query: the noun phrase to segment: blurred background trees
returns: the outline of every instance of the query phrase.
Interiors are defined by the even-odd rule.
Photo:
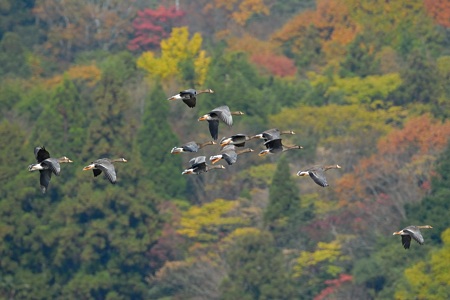
[[[383,1],[321,0],[110,1],[2,0],[0,4],[0,161],[2,167],[0,193],[0,299],[80,299],[236,299],[338,299],[364,299],[449,298],[448,230],[450,151],[450,32],[448,0]],[[195,154],[171,155],[171,148],[189,141],[204,142],[210,140],[208,128],[196,119],[221,104],[246,113],[234,119],[233,127],[220,126],[221,137],[238,133],[257,134],[267,129],[293,130],[296,134],[282,137],[286,144],[300,144],[304,149],[261,158],[254,154],[265,148],[259,139],[247,143],[256,152],[240,157],[237,163],[224,170],[188,177],[180,174],[193,156],[218,154],[219,146],[208,146]],[[40,194],[38,174],[27,172],[27,166],[35,161],[33,148],[44,145],[54,157],[66,155],[75,163],[62,166],[61,176],[53,176],[47,195]],[[93,160],[103,157],[125,157],[129,163],[117,165],[118,183],[114,185],[81,169]],[[341,164],[342,169],[326,174],[330,186],[323,189],[307,178],[298,178],[294,173],[313,164]],[[424,232],[425,246],[414,243],[407,252],[392,232],[410,224],[434,226]],[[213,89],[215,94],[198,96],[196,108],[189,109],[182,103],[165,99],[187,88]]]

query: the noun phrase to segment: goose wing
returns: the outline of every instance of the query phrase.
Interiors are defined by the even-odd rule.
[[[208,120],[209,129],[211,136],[214,140],[217,140],[218,138],[219,120]]]
[[[282,139],[280,138],[276,138],[278,139],[273,139],[265,142],[264,144],[266,147],[266,148],[271,150],[271,152],[278,152],[283,150]]]
[[[406,228],[402,230],[405,232],[410,234],[408,235],[421,245],[425,244],[424,243],[424,239],[419,229],[415,227],[406,227]]]
[[[114,165],[107,159],[101,159],[94,161],[95,167],[97,169],[104,172],[105,176],[110,182],[114,184],[116,181],[116,173]],[[98,176],[100,173],[96,174],[94,171],[94,176]]]
[[[402,244],[405,249],[409,249],[410,248],[411,236],[409,235],[401,235],[402,240]]]
[[[236,147],[244,147],[247,140],[247,135],[243,134],[238,134],[231,136],[232,142]]]
[[[193,169],[194,173],[199,174],[207,171],[206,166],[206,156],[198,156],[200,157],[196,157],[190,160],[189,162],[191,165],[191,169]]]
[[[45,170],[40,170],[40,186],[42,193],[46,193],[47,190],[51,179],[52,171],[49,169]]]
[[[194,89],[188,89],[183,91],[182,91],[179,93],[182,100],[188,107],[192,108],[196,106],[196,90]]]
[[[237,159],[237,154],[235,150],[235,146],[233,145],[225,145],[221,151],[221,153],[223,158],[228,164],[229,165],[236,163]]]
[[[281,136],[280,130],[276,128],[271,129],[267,130],[262,133],[263,138],[266,142],[270,140],[277,139],[279,139]]]
[[[60,164],[57,159],[53,158],[48,158],[41,162],[41,163],[44,167],[52,172],[56,175],[59,176],[60,172],[61,169]]]
[[[183,151],[190,152],[198,152],[199,148],[199,146],[196,142],[192,141],[187,143],[182,146]]]
[[[206,156],[200,156],[192,158],[189,162],[192,168],[194,168],[202,164],[206,164]]]
[[[51,157],[49,153],[45,148],[46,147],[35,147],[34,152],[36,158],[38,163],[39,163]]]
[[[222,121],[229,126],[232,126],[233,122],[232,116],[230,110],[228,106],[224,105],[225,106],[221,106],[214,109],[209,113],[212,118],[216,118],[216,117]]]
[[[320,169],[311,169],[307,171],[309,175],[313,180],[314,182],[320,186],[325,187],[329,185],[327,182],[326,178],[323,171]]]
[[[194,96],[189,97],[191,98],[183,98],[182,100],[188,107],[192,108],[196,106],[196,97]]]

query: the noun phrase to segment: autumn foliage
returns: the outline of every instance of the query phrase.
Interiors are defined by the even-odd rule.
[[[447,28],[450,28],[450,1],[446,0],[424,0],[424,4],[427,12],[438,24]]]
[[[158,48],[162,39],[164,39],[168,37],[173,27],[180,26],[185,13],[181,10],[177,10],[175,6],[169,7],[167,8],[161,5],[156,10],[149,9],[145,9],[137,12],[137,17],[133,22],[134,38],[129,41],[128,48],[133,51],[140,50],[148,50]]]
[[[309,27],[312,26],[318,31],[319,38],[321,42],[323,51],[328,54],[330,58],[334,55],[342,55],[344,52],[344,46],[348,45],[355,37],[359,29],[358,23],[354,22],[346,5],[338,0],[318,0],[316,10],[312,10],[306,11],[296,16],[285,24],[279,31],[273,34],[272,39],[277,43],[290,45],[291,51],[295,53],[299,52],[306,37]]]
[[[269,71],[269,73],[280,77],[293,76],[296,74],[297,69],[295,65],[293,60],[283,55],[275,55],[269,53],[265,54],[254,54],[251,58],[251,60],[255,65],[260,66]]]
[[[210,12],[215,9],[223,9],[229,17],[233,20],[239,25],[244,26],[249,19],[251,17],[256,14],[260,14],[269,15],[270,12],[268,7],[263,0],[215,0],[213,1],[208,1],[211,3],[206,4],[203,11],[206,13]]]
[[[376,223],[380,230],[385,223],[380,223],[380,218],[395,223],[405,218],[404,205],[408,203],[416,203],[427,193],[434,160],[447,144],[450,134],[450,121],[442,122],[435,120],[428,115],[423,115],[409,120],[402,129],[394,130],[378,142],[376,153],[367,158],[363,158],[355,167],[354,171],[343,176],[339,181],[336,188],[341,207],[347,207],[346,215],[353,210],[353,227],[358,230],[365,230],[370,223]],[[344,218],[350,218],[351,213]]]

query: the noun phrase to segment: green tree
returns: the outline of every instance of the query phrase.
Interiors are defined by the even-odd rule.
[[[121,155],[125,156],[125,151],[132,148],[133,133],[136,131],[131,129],[137,127],[136,119],[132,115],[130,96],[124,86],[132,78],[134,69],[134,61],[130,60],[129,55],[125,54],[116,55],[108,57],[102,64],[102,76],[93,93],[93,105],[89,108],[90,112],[88,116],[91,120],[88,130],[88,138],[89,142],[85,145],[83,153],[86,159],[95,159],[101,156],[116,156]],[[91,157],[94,152],[97,157]]]
[[[166,98],[161,86],[158,84],[153,87],[145,104],[142,125],[137,136],[137,142],[139,146],[141,156],[143,157],[143,164],[155,187],[155,191],[160,195],[166,198],[179,197],[184,194],[186,187],[186,181],[185,177],[181,176],[182,165],[181,156],[172,155],[169,150],[180,142],[172,130],[168,121],[169,115],[169,102],[160,100]]]
[[[356,37],[348,47],[347,53],[344,59],[340,64],[340,75],[343,77],[350,77],[354,76],[365,77],[369,75],[376,75],[379,71],[379,61],[376,57],[376,53],[374,47],[368,41],[368,37],[362,34],[356,35]]]
[[[3,37],[0,42],[0,76],[6,76],[4,75],[25,77],[30,75],[30,71],[29,67],[27,63],[26,54],[26,50],[23,44],[19,35],[11,32],[7,32]]]
[[[228,277],[221,283],[221,299],[241,299],[245,300],[258,299],[294,299],[294,289],[288,273],[284,267],[284,259],[282,255],[275,246],[273,237],[269,232],[256,230],[248,231],[236,236],[226,255],[226,259],[229,268]]]
[[[448,212],[450,209],[450,204],[448,200],[450,196],[450,142],[445,151],[441,155],[437,161],[435,169],[436,174],[431,181],[431,193],[424,198],[420,203],[406,206],[406,214],[411,221],[415,224],[429,224],[433,226],[433,230],[427,231],[426,235],[433,241],[440,243],[441,242],[440,233],[450,226],[450,220],[448,217]]]
[[[312,206],[305,210],[301,207],[301,203],[299,195],[299,191],[291,175],[288,161],[284,155],[278,160],[277,168],[273,176],[272,182],[269,188],[269,203],[264,213],[264,223],[273,234],[277,242],[277,245],[282,247],[296,245],[294,244],[299,241],[298,234],[299,225],[312,218]]]
[[[31,139],[36,145],[42,145],[47,146],[49,151],[53,149],[58,149],[58,157],[63,155],[70,156],[70,154],[78,151],[82,148],[86,141],[86,135],[85,130],[88,120],[86,116],[88,109],[88,102],[79,96],[78,90],[73,82],[69,79],[65,77],[62,83],[55,88],[49,101],[45,104],[44,109],[35,124]]]
[[[413,50],[407,59],[406,65],[400,73],[403,83],[396,92],[392,93],[393,102],[397,105],[401,105],[418,102],[425,104],[429,104],[436,103],[442,91],[439,82],[439,73],[436,71],[437,67],[434,60],[424,53],[424,51],[418,50]]]

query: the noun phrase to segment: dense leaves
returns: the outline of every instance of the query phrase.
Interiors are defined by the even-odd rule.
[[[450,81],[448,1],[289,0],[285,1],[240,0],[188,1],[0,0],[0,178],[0,299],[364,299],[449,298],[448,255],[450,149],[449,145]],[[200,154],[208,157],[221,151],[219,145],[211,145],[193,153],[171,154],[169,150],[191,140],[201,143],[211,139],[206,125],[196,119],[221,104],[245,112],[229,126],[220,125],[220,136],[239,134],[255,135],[271,128],[294,131],[296,135],[282,135],[284,145],[300,144],[304,149],[261,158],[256,154],[265,148],[260,138],[245,142],[254,152],[240,156],[237,162],[224,170],[189,176],[180,175],[191,158]],[[53,176],[46,195],[39,190],[39,172],[29,172],[26,167],[35,161],[32,148],[44,145],[54,157],[68,156],[74,163],[62,164],[60,176]],[[82,168],[99,157],[126,158],[128,163],[116,163],[117,180],[116,185]],[[411,224],[434,226],[423,232],[426,244],[403,249],[399,238],[391,233]],[[309,177],[295,177],[296,172],[316,164],[339,164],[343,168],[327,172],[328,187],[318,187]],[[190,109],[180,101],[165,100],[186,88],[215,90],[213,94],[198,96],[196,108]]]

